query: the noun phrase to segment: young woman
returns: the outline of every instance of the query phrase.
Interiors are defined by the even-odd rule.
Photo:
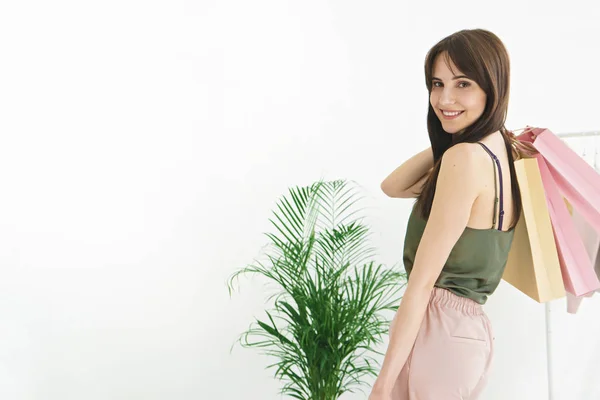
[[[476,400],[485,385],[493,353],[493,332],[482,306],[497,287],[504,271],[516,224],[521,212],[520,194],[513,163],[517,154],[513,151],[514,136],[505,126],[509,94],[509,57],[503,44],[496,35],[486,30],[475,29],[459,31],[443,39],[428,52],[425,63],[426,85],[431,97],[427,119],[431,147],[415,155],[391,173],[381,184],[383,192],[393,198],[418,198],[409,218],[405,239],[403,258],[409,281],[401,303],[390,328],[390,339],[381,369],[370,394],[369,400]]]

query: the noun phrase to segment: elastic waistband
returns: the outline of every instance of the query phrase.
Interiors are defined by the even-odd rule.
[[[453,308],[463,312],[469,315],[483,315],[484,313],[483,307],[478,303],[471,299],[459,296],[446,289],[434,287],[431,295],[430,302],[433,303]]]

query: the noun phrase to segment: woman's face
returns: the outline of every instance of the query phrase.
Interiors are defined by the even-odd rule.
[[[430,96],[430,103],[441,122],[443,128],[447,133],[454,134],[459,133],[472,124],[483,114],[486,102],[486,94],[475,81],[467,78],[454,64],[451,60],[448,60],[452,69],[456,73],[456,77],[446,63],[444,54],[440,54],[434,62],[432,85]]]

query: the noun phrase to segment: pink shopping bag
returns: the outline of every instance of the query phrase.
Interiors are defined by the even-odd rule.
[[[558,137],[548,129],[538,128],[530,128],[517,138],[520,140],[532,143],[546,161],[553,177],[561,193],[570,203],[590,224],[600,234],[600,174],[581,157],[570,148]]]
[[[579,179],[572,181],[573,185],[565,179],[557,181],[554,173],[557,169],[552,170],[550,163],[541,152],[534,157],[537,159],[543,183],[561,266],[565,290],[575,296],[581,296],[600,289],[600,282],[596,275],[590,259],[587,254],[584,243],[578,233],[574,223],[563,199],[563,194],[571,202],[566,193],[561,194],[561,188],[568,186],[573,186],[581,183]],[[576,198],[583,201],[579,201],[590,214],[594,214],[594,210],[587,198],[574,187],[569,191],[570,195],[577,194]],[[517,139],[537,145],[538,136],[535,140],[529,131],[519,135]],[[552,157],[559,165],[564,161],[559,160],[560,150],[554,150]],[[578,173],[572,168],[561,168],[571,173]],[[541,135],[551,131],[543,130],[541,134],[539,130],[533,133]],[[591,189],[586,186],[585,193],[589,193]],[[575,207],[578,201],[570,203]],[[580,158],[574,153],[576,158]],[[586,164],[584,160],[579,160]]]
[[[579,235],[582,239],[592,262],[596,274],[600,279],[600,233],[596,232],[594,229],[583,216],[574,209],[570,203],[565,199],[569,212],[570,212],[576,228]],[[567,312],[571,314],[576,314],[582,301],[585,297],[590,297],[595,293],[593,292],[583,296],[575,296],[567,292]]]

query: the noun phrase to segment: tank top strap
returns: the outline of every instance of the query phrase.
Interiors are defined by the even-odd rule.
[[[499,179],[500,194],[498,198],[498,195],[496,177],[496,168],[494,168],[494,188],[495,192],[494,211],[493,224],[492,228],[496,225],[496,210],[499,201],[499,211],[498,230],[502,230],[502,226],[504,213],[503,204],[503,186],[502,171],[499,159],[487,146],[480,142],[476,142],[481,145],[484,149],[490,156],[497,167],[498,171]]]

